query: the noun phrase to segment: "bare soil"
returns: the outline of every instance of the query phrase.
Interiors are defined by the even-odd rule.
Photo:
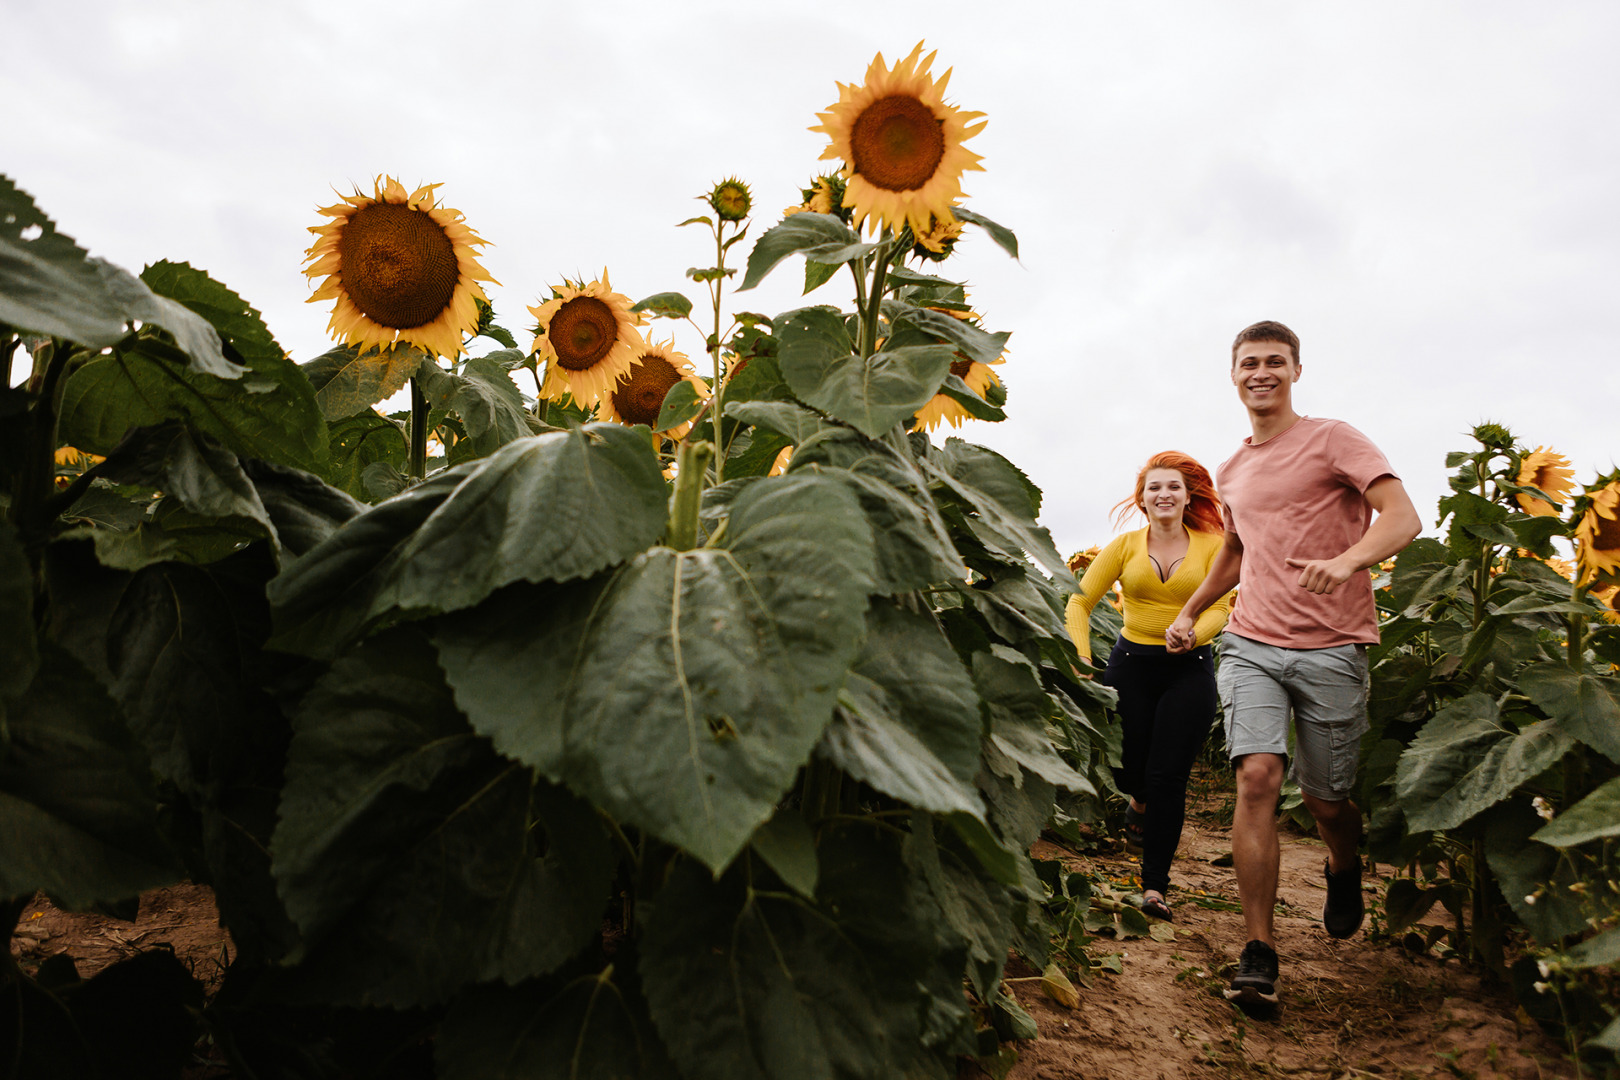
[[[1279,1005],[1269,1017],[1247,1015],[1221,996],[1246,940],[1230,858],[1230,840],[1218,804],[1190,811],[1172,874],[1173,940],[1097,940],[1087,948],[1092,956],[1123,952],[1123,974],[1093,973],[1088,987],[1076,981],[1080,1004],[1068,1010],[1043,992],[1037,979],[1009,984],[1022,1005],[1039,1023],[1040,1038],[1017,1046],[1019,1057],[1007,1080],[1051,1080],[1297,1077],[1301,1080],[1405,1080],[1432,1077],[1533,1079],[1576,1076],[1563,1048],[1520,1012],[1510,990],[1454,959],[1443,961],[1361,933],[1350,940],[1334,940],[1322,928],[1324,844],[1283,825],[1276,931],[1280,965]],[[1139,890],[1137,861],[1113,841],[1084,854],[1041,839],[1033,854],[1118,884],[1122,891]],[[1363,882],[1370,915],[1378,912],[1384,879],[1367,874]],[[1014,978],[1041,974],[1016,961],[1007,973]]]
[[[1305,1080],[1408,1080],[1421,1077],[1530,1080],[1576,1076],[1560,1046],[1520,1013],[1509,991],[1458,962],[1411,954],[1396,943],[1360,935],[1348,941],[1332,940],[1321,927],[1323,844],[1284,829],[1277,924],[1281,1004],[1271,1017],[1248,1017],[1219,994],[1245,940],[1232,869],[1214,864],[1231,854],[1219,796],[1205,789],[1201,807],[1191,812],[1173,871],[1174,939],[1138,937],[1116,942],[1101,938],[1087,947],[1093,957],[1122,952],[1123,974],[1092,973],[1088,986],[1075,979],[1080,1004],[1068,1010],[1040,990],[1039,974],[1015,958],[1008,970],[1012,991],[1039,1025],[1039,1039],[1014,1045],[1019,1056],[1007,1080],[1052,1080],[1295,1077]],[[59,952],[71,954],[83,978],[139,950],[170,947],[212,990],[233,952],[208,888],[181,884],[144,894],[135,922],[60,911],[40,897],[25,911],[11,946],[25,970]],[[1132,891],[1137,863],[1112,840],[1083,853],[1041,839],[1033,852]],[[1383,881],[1366,878],[1367,899],[1375,912]],[[963,1075],[983,1075],[970,1064]]]

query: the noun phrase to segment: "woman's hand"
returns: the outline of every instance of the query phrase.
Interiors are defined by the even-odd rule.
[[[1196,635],[1194,629],[1194,621],[1186,615],[1180,615],[1165,632],[1167,651],[1172,654],[1186,653],[1196,646]]]

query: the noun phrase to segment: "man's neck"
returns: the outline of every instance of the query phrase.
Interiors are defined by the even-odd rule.
[[[1250,415],[1252,432],[1251,445],[1259,445],[1266,442],[1291,428],[1301,417],[1290,408],[1262,414],[1251,411]]]

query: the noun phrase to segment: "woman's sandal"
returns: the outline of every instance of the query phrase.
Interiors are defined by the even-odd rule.
[[[1141,912],[1148,917],[1168,922],[1173,922],[1173,913],[1167,902],[1161,898],[1144,898],[1140,907]]]
[[[1127,853],[1141,854],[1145,837],[1145,814],[1137,811],[1127,803],[1124,818],[1124,836]]]

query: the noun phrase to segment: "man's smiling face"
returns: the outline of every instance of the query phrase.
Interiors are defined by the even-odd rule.
[[[1231,374],[1232,381],[1238,389],[1241,401],[1251,413],[1268,414],[1291,408],[1291,386],[1298,380],[1301,370],[1288,344],[1275,341],[1257,341],[1242,343],[1237,350]]]

